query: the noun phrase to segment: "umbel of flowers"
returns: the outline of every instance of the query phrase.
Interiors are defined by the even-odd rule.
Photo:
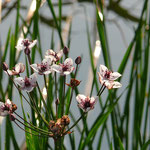
[[[75,123],[70,127],[67,126],[70,124],[69,111],[71,107],[72,98],[74,89],[79,85],[81,81],[77,80],[76,76],[78,68],[81,62],[81,58],[80,56],[75,59],[76,66],[74,67],[72,58],[66,58],[63,62],[63,55],[67,56],[68,50],[70,50],[66,47],[60,51],[56,52],[50,49],[46,51],[45,57],[40,63],[36,63],[32,64],[31,61],[30,54],[33,46],[35,46],[37,42],[36,40],[31,41],[27,39],[21,39],[16,47],[19,51],[23,50],[28,60],[29,65],[32,73],[28,76],[24,76],[20,75],[25,71],[26,66],[22,63],[16,64],[13,68],[9,68],[5,61],[3,64],[3,69],[12,81],[19,93],[41,119],[47,127],[47,129],[42,129],[34,125],[26,120],[22,117],[16,112],[17,106],[11,101],[8,98],[5,103],[0,102],[0,116],[4,116],[9,115],[11,120],[21,129],[27,132],[36,136],[41,136],[52,137],[56,143],[59,139],[67,134],[72,134],[71,130],[81,119],[89,111],[93,109],[98,99],[101,95],[105,88],[109,89],[116,88],[120,88],[121,84],[115,80],[122,75],[117,72],[113,72],[103,65],[100,65],[100,72],[98,72],[99,81],[102,86],[96,96],[89,97],[79,93],[76,97],[78,103],[78,107],[82,109],[83,113]],[[32,91],[34,94],[34,88],[37,88],[39,93],[41,97],[41,101],[43,104],[44,109],[46,113],[51,109],[47,107],[47,103],[44,99],[42,95],[41,89],[38,84],[38,75],[44,77],[45,85],[47,93],[48,95],[49,87],[47,86],[46,75],[52,74],[55,84],[55,97],[56,113],[54,117],[50,119],[50,115],[47,120],[41,112],[33,97]],[[60,102],[57,93],[57,73],[64,79],[62,84],[63,88],[63,94],[62,99]],[[65,87],[66,85],[71,88],[71,92],[69,104],[64,114],[65,104]],[[66,83],[66,76],[72,74],[73,78],[71,78],[70,83]],[[31,129],[36,132],[33,133],[28,131],[20,126],[20,124],[27,128]],[[58,113],[58,107],[61,107],[61,111],[62,112]],[[24,95],[26,91],[28,98]]]

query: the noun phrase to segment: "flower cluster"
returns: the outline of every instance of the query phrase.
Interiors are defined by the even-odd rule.
[[[31,63],[30,52],[32,48],[38,42],[35,40],[31,41],[27,39],[21,39],[16,46],[17,50],[24,50],[31,68],[31,75],[29,76],[21,77],[20,74],[24,72],[26,68],[24,64],[20,63],[16,64],[12,69],[9,69],[7,64],[4,61],[3,66],[3,70],[7,73],[17,89],[18,89],[19,93],[30,105],[47,126],[48,130],[42,130],[32,125],[16,113],[17,106],[11,102],[8,98],[6,103],[0,102],[0,116],[4,116],[9,115],[11,120],[15,122],[18,127],[20,127],[16,121],[17,121],[23,125],[23,124],[28,128],[32,129],[38,133],[41,131],[41,135],[52,137],[56,140],[57,139],[71,133],[70,131],[78,122],[82,117],[75,122],[67,131],[66,129],[71,121],[68,116],[71,103],[73,95],[73,90],[82,82],[76,79],[76,75],[78,67],[81,62],[81,58],[80,56],[75,59],[76,69],[73,65],[73,61],[71,58],[67,58],[63,61],[63,53],[67,57],[69,49],[67,47],[55,53],[52,49],[47,50],[44,58],[41,63]],[[38,84],[37,79],[38,75],[43,75],[44,77],[46,91],[48,91],[47,83],[45,76],[52,73],[52,77],[54,76],[56,89],[55,87],[56,101],[55,103],[56,107],[56,114],[51,118],[54,120],[46,120],[43,116],[39,107],[34,100],[36,97],[32,98],[32,93],[27,93],[31,101],[31,103],[23,94],[21,90],[28,92],[32,92],[33,89],[37,86],[40,93],[41,90]],[[113,72],[103,65],[100,65],[100,72],[98,72],[99,80],[102,85],[102,87],[96,96],[89,97],[79,93],[76,97],[78,103],[78,107],[82,109],[84,114],[93,109],[94,109],[96,103],[99,97],[107,86],[107,89],[117,88],[121,87],[121,84],[115,80],[119,78],[121,74],[117,72]],[[57,81],[56,73],[59,73],[64,82],[62,85],[63,93],[60,102],[59,99],[61,97],[57,97],[57,92],[58,92],[56,79]],[[66,99],[65,85],[71,86],[71,91],[70,100],[67,108],[65,108],[65,97]],[[47,116],[49,115],[49,111],[47,111],[48,107],[47,108],[47,103],[42,96],[41,92],[40,95],[42,101],[43,102],[45,109],[43,109]],[[65,83],[66,81],[66,76],[73,72],[75,70],[73,77],[70,81],[70,84]],[[23,121],[21,121],[12,114],[14,113]],[[12,78],[13,75],[17,76],[16,78]],[[61,111],[58,111],[58,105],[59,107]],[[64,108],[66,111],[64,116]],[[55,71],[55,76],[53,73]],[[59,116],[59,119],[56,117]],[[23,123],[26,122],[26,125]]]
[[[63,136],[65,134],[69,134],[71,132],[68,132],[66,133],[66,127],[70,124],[70,120],[68,116],[67,115],[63,115],[65,116],[61,116],[63,117],[58,119],[57,120],[56,122],[52,120],[50,120],[49,125],[49,129],[52,133],[51,136],[54,136],[52,137],[57,138]]]

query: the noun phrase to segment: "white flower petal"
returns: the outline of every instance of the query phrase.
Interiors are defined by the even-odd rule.
[[[113,86],[113,88],[118,88],[122,87],[122,84],[116,81],[114,81]]]
[[[73,65],[73,60],[71,58],[67,58],[64,62],[64,65],[71,66]]]
[[[57,53],[57,57],[60,59],[61,58],[63,54],[63,50],[61,50]]]
[[[34,48],[35,44],[36,46],[37,40],[32,40],[34,41],[30,42],[32,44],[29,45],[29,49],[32,49],[33,46]]]
[[[86,96],[81,94],[78,94],[76,97],[76,98],[78,102],[79,103],[84,102],[86,98]]]
[[[50,49],[46,51],[46,56],[52,55],[55,56],[55,52],[51,49]]]
[[[23,41],[24,39],[23,38],[19,38],[18,43],[17,41],[17,46],[15,48],[19,51],[26,49],[25,48],[24,44],[23,46]]]
[[[117,72],[114,72],[110,74],[110,78],[108,79],[112,80],[115,80],[121,76],[121,74]]]
[[[98,96],[94,96],[96,97],[91,97],[90,102],[91,103],[95,104],[97,102],[98,98]]]
[[[99,70],[100,68],[100,74],[103,78],[105,73],[105,72],[109,70],[108,69],[106,66],[102,65],[101,64]]]
[[[31,92],[32,91],[34,87],[32,85],[30,86],[25,87],[21,90],[24,90],[28,92]]]
[[[6,73],[6,71],[5,70],[6,74],[8,71],[8,73],[10,76],[13,75],[13,71],[8,69]]]
[[[18,73],[23,73],[25,69],[25,65],[23,63],[19,63],[15,65],[15,71]]]
[[[35,74],[34,72],[29,78],[29,80],[31,84],[31,86],[36,86],[37,76],[36,72]]]
[[[31,65],[30,65],[33,70],[37,72],[39,72],[39,69],[37,64],[33,64]]]
[[[48,66],[52,65],[52,60],[49,58],[45,58],[44,60],[43,58],[42,64],[48,65]]]
[[[53,70],[59,73],[62,73],[62,67],[59,65],[53,64],[52,66],[52,70]]]
[[[5,103],[5,104],[12,105],[12,103],[8,98]]]
[[[17,77],[19,78],[15,78],[14,81],[15,83],[22,87],[26,86],[25,85],[24,80],[22,77]]]

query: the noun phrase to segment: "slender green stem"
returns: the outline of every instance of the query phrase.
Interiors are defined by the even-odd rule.
[[[65,98],[65,84],[66,80],[66,76],[67,75],[63,76],[64,81],[63,84],[63,96],[61,106],[61,116],[63,116],[64,112]]]
[[[13,113],[17,116],[29,125],[33,127],[34,128],[35,128],[40,131],[47,134],[51,134],[47,131],[42,129],[35,126],[29,122],[27,121],[18,114],[15,112]]]
[[[17,120],[13,122],[17,123],[15,122],[17,121],[24,126],[36,132],[43,134],[43,135],[48,136],[51,134],[49,133],[44,133],[40,131],[40,132],[38,131],[40,130],[33,129],[35,128],[30,127],[23,123],[19,120],[17,118],[14,120]],[[26,131],[25,129],[24,131]],[[29,133],[30,133],[30,132],[29,131]],[[32,133],[31,132],[31,134],[32,134]]]
[[[56,72],[54,73],[55,79],[55,91],[56,101],[58,97],[57,96],[57,76]]]
[[[82,118],[86,113],[87,115],[87,112],[83,112],[82,114],[74,124],[64,133],[64,135],[68,133],[67,132],[71,130],[75,125],[76,127],[76,125]]]

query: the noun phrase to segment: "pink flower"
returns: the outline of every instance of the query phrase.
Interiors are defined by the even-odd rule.
[[[120,88],[122,86],[119,82],[115,81],[114,80],[118,79],[121,75],[121,74],[117,72],[113,72],[109,70],[108,69],[106,66],[102,65],[100,65],[100,72],[98,72],[99,80],[101,84],[105,86],[109,89],[116,88]]]
[[[16,105],[12,103],[8,98],[5,103],[1,102],[0,103],[0,116],[6,116],[14,112],[16,109],[14,111],[14,106],[16,106]]]
[[[52,71],[51,67],[52,63],[51,59],[47,59],[49,58],[45,59],[44,59],[41,64],[34,64],[30,65],[33,69],[41,75],[48,74],[50,74]]]
[[[79,104],[78,105],[84,112],[88,112],[90,110],[94,109],[94,106],[98,98],[97,96],[95,97],[91,97],[91,98],[84,96],[86,95],[78,94],[76,98]]]
[[[29,55],[32,48],[33,47],[36,45],[37,41],[37,40],[30,41],[27,39],[19,39],[16,47],[17,49],[17,50],[21,51],[19,50],[24,50],[25,54]]]
[[[16,64],[14,68],[11,70],[8,69],[7,71],[9,75],[19,75],[19,74],[24,72],[25,70],[25,65],[23,63],[19,63],[17,64]]]
[[[21,88],[21,90],[24,90],[28,92],[31,92],[36,85],[37,77],[36,73],[35,73],[33,74],[29,77],[30,78],[26,77],[25,78],[19,77],[14,79],[15,83],[19,85]]]
[[[46,53],[45,58],[49,58],[53,61],[55,62],[59,61],[63,54],[63,50],[61,50],[58,52],[54,52],[54,51],[50,49],[46,51]]]
[[[73,60],[71,58],[67,58],[64,62],[63,64],[55,65],[57,64],[52,65],[52,69],[57,72],[61,74],[62,75],[69,75],[74,69],[73,64]]]

